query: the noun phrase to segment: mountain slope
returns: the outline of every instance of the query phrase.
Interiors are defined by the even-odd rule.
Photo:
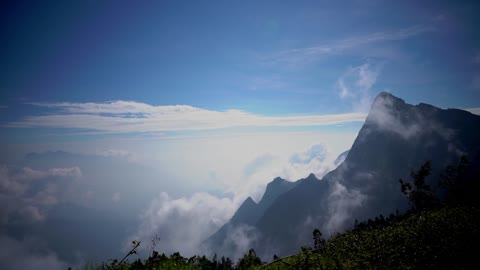
[[[412,214],[405,216],[392,216],[393,218],[379,222],[370,226],[338,234],[326,241],[324,248],[319,252],[307,251],[299,252],[295,255],[281,260],[274,261],[264,266],[263,269],[396,269],[478,269],[480,264],[476,257],[476,246],[480,238],[480,213],[477,208],[467,207],[445,207],[438,209],[433,209],[425,212]]]
[[[261,216],[279,196],[290,190],[296,186],[298,182],[291,182],[278,177],[267,185],[264,195],[258,204],[254,202],[252,198],[248,197],[241,205],[229,221],[225,224],[214,234],[207,239],[204,244],[206,249],[213,250],[218,253],[224,252],[225,255],[232,256],[237,253],[237,249],[241,252],[243,251],[244,247],[238,244],[235,238],[233,240],[231,235],[240,234],[240,237],[244,237],[246,234],[252,238],[256,238],[255,232],[251,230]]]
[[[291,182],[286,180],[279,177],[277,177],[271,182],[267,185],[266,190],[263,196],[258,205],[259,209],[259,213],[260,215],[264,213],[266,209],[268,209],[278,197],[295,187],[298,183],[296,182]]]
[[[313,229],[318,228],[328,235],[339,232],[352,225],[355,219],[362,220],[381,214],[387,215],[397,210],[404,211],[408,205],[399,187],[398,178],[409,179],[410,172],[428,160],[432,160],[432,176],[428,179],[435,179],[447,165],[456,164],[463,154],[471,161],[477,160],[480,152],[480,116],[474,115],[466,111],[455,109],[442,109],[426,104],[411,105],[388,93],[382,92],[375,98],[365,122],[344,161],[335,169],[319,180],[312,175],[297,182],[296,186],[277,197],[259,218],[254,227],[257,237],[253,246],[258,254],[269,257],[275,254],[281,256],[295,251],[302,245],[309,244]]]
[[[261,251],[272,250],[271,243],[278,254],[283,255],[293,251],[301,245],[308,243],[312,229],[317,228],[328,234],[338,232],[352,225],[355,219],[363,220],[381,213],[385,215],[400,210],[406,210],[407,202],[399,188],[398,178],[408,179],[411,170],[418,167],[427,160],[432,160],[432,180],[448,165],[457,163],[461,155],[465,155],[473,161],[480,151],[480,117],[465,111],[453,109],[443,110],[427,104],[410,105],[388,93],[382,92],[375,99],[367,118],[345,160],[334,170],[327,174],[322,180],[308,185],[300,185],[278,198],[259,220],[256,226],[264,238],[262,244],[256,247]]]

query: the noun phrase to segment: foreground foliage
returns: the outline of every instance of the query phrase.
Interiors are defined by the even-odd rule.
[[[480,241],[480,212],[477,208],[465,207],[450,208],[446,207],[441,209],[426,211],[410,215],[403,220],[389,225],[350,231],[333,236],[326,243],[325,250],[309,250],[288,258],[266,265],[263,269],[400,269],[480,269],[480,261],[475,257]]]

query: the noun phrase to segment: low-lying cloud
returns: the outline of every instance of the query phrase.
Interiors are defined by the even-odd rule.
[[[8,222],[12,215],[24,221],[31,222],[43,221],[49,207],[56,204],[58,200],[59,186],[68,179],[72,179],[80,177],[82,173],[79,167],[63,168],[53,168],[46,170],[37,170],[26,167],[22,168],[15,168],[4,165],[0,165],[0,200],[3,206],[0,215],[0,221],[3,225]]]
[[[422,125],[423,119],[417,119],[417,121],[402,121],[400,117],[397,113],[398,108],[396,108],[396,104],[394,99],[389,96],[379,96],[376,100],[369,115],[369,119],[371,119],[372,123],[375,123],[378,128],[392,132],[397,134],[401,136],[406,139],[408,139],[420,133],[423,129]]]
[[[228,198],[219,198],[207,193],[196,193],[189,197],[175,199],[163,192],[153,200],[148,208],[141,216],[141,224],[138,230],[131,238],[141,241],[146,244],[156,235],[160,237],[160,241],[155,249],[168,254],[179,251],[182,255],[187,256],[197,255],[206,252],[201,249],[202,242],[227,222],[238,205]],[[144,246],[147,252],[150,252],[149,247]]]
[[[234,226],[229,226],[227,229],[226,237],[224,240],[220,249],[217,246],[217,250],[222,250],[229,251],[228,257],[229,257],[234,261],[238,260],[242,255],[247,253],[249,249],[253,247],[257,242],[260,238],[260,234],[258,230],[253,226],[248,225],[244,224],[239,224]]]
[[[343,231],[346,227],[352,225],[346,223],[351,221],[351,217],[356,208],[360,207],[365,201],[367,197],[366,195],[357,190],[349,190],[347,187],[336,181],[327,201],[328,203],[328,217],[324,224],[325,231],[330,234]]]
[[[113,143],[85,143],[76,148],[90,154],[76,154],[65,148],[56,148],[60,151],[29,154],[15,166],[0,166],[1,203],[0,216],[6,222],[13,217],[29,223],[30,227],[43,228],[49,233],[47,226],[56,217],[76,217],[75,213],[69,214],[63,210],[74,209],[82,210],[80,217],[92,217],[97,219],[107,213],[105,220],[116,219],[115,213],[119,213],[132,222],[127,233],[111,234],[120,237],[112,238],[103,237],[98,241],[111,242],[112,251],[123,246],[113,243],[114,238],[123,241],[141,240],[146,253],[150,251],[150,241],[156,234],[161,238],[156,249],[167,254],[178,251],[183,255],[208,254],[208,250],[202,249],[201,243],[229,220],[242,202],[251,195],[257,202],[265,190],[266,184],[278,176],[294,181],[315,172],[319,177],[324,170],[322,165],[335,159],[340,152],[349,147],[354,138],[354,133],[346,133],[314,131],[310,132],[262,133],[251,136],[240,135],[210,138],[196,138],[177,140],[151,140],[144,142],[145,147],[137,147],[137,141],[118,140]],[[237,245],[239,253],[256,241],[256,232],[251,228],[243,227],[232,230],[228,243]],[[56,241],[50,248],[58,253],[61,259],[71,260],[72,254],[65,254],[60,250],[85,251],[83,246],[72,243]],[[71,228],[79,234],[88,235],[88,229],[72,228],[68,223],[65,228]],[[194,186],[191,191],[178,191],[181,186]],[[98,254],[99,258],[109,259],[116,255]],[[165,188],[166,184],[175,184],[176,190]],[[77,222],[83,228],[87,227],[84,219]],[[65,203],[83,206],[71,208]],[[133,162],[129,162],[132,156],[139,157]],[[53,227],[52,235],[58,235]],[[143,213],[137,221],[139,213]],[[88,211],[96,212],[89,215]],[[51,241],[46,235],[45,240]]]
[[[261,154],[245,165],[244,172],[245,179],[242,186],[231,190],[231,197],[221,197],[202,192],[196,193],[190,196],[178,198],[172,198],[165,192],[160,193],[151,203],[141,216],[141,224],[136,232],[128,240],[140,240],[144,243],[148,243],[157,234],[161,239],[156,248],[161,252],[170,253],[179,251],[186,256],[192,256],[200,253],[211,254],[202,243],[230,219],[241,203],[249,196],[259,199],[265,190],[266,184],[273,180],[273,176],[267,176],[266,173],[270,174],[274,172],[275,176],[289,177],[287,179],[297,180],[313,172],[320,177],[335,168],[335,161],[337,154],[333,154],[328,148],[321,144],[313,144],[304,151],[295,153],[283,158],[274,156],[270,154]],[[252,226],[229,227],[228,237],[223,244],[236,251],[234,255],[239,256],[254,244],[258,239],[258,232]],[[145,249],[150,252],[147,245]]]
[[[289,158],[289,162],[285,164],[282,169],[282,176],[292,180],[296,180],[306,176],[311,173],[314,173],[317,178],[321,178],[327,173],[332,170],[336,167],[335,161],[337,157],[338,153],[333,154],[329,148],[322,144],[314,144],[304,151],[295,153]]]
[[[418,108],[406,109],[400,114],[401,107],[406,106],[403,100],[387,95],[381,95],[376,98],[369,115],[369,119],[378,129],[388,131],[396,134],[407,140],[419,135],[434,132],[447,139],[452,136],[453,131],[444,127],[432,119],[425,116],[437,109],[428,105],[416,105],[419,106],[423,106],[426,108]]]

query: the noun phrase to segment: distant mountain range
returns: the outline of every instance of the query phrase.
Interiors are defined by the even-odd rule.
[[[263,257],[270,258],[275,254],[281,256],[297,251],[302,245],[311,245],[312,232],[314,228],[319,228],[327,236],[351,227],[355,219],[364,220],[381,214],[386,215],[396,211],[406,211],[408,202],[400,191],[399,179],[409,179],[410,172],[417,169],[428,160],[432,160],[432,174],[428,181],[435,181],[446,166],[457,164],[461,156],[465,156],[478,167],[480,158],[480,116],[458,109],[442,109],[426,104],[411,105],[386,92],[382,92],[375,98],[368,115],[351,149],[341,154],[336,161],[338,167],[319,180],[312,174],[295,182],[290,182],[278,177],[268,184],[265,192],[258,205],[249,196],[229,221],[213,235],[205,241],[205,245],[212,251],[220,255],[234,256],[253,247]]]

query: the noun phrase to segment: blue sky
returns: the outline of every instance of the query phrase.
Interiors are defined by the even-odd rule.
[[[2,9],[1,91],[2,105],[14,108],[20,102],[102,102],[114,100],[130,100],[156,105],[173,105],[182,104],[214,110],[238,109],[261,114],[318,114],[348,112],[352,109],[338,97],[335,87],[338,78],[350,68],[369,63],[378,67],[379,75],[372,92],[387,89],[411,102],[426,101],[442,106],[469,107],[480,106],[478,85],[472,83],[478,71],[479,35],[475,28],[474,3],[452,4],[426,1],[421,4],[405,1],[360,1],[332,3],[328,1],[294,2],[281,1],[206,3],[178,3],[163,1],[144,1],[140,4],[127,1],[83,1],[79,3],[60,3],[54,0],[40,3],[11,4]],[[308,53],[305,48],[330,47],[332,51]]]
[[[410,103],[429,103],[442,108],[453,107],[480,113],[480,33],[476,27],[480,22],[475,1],[272,1],[3,1],[0,8],[0,104],[0,180],[0,200],[9,209],[0,215],[0,226],[11,228],[11,215],[36,228],[48,224],[50,214],[60,207],[85,207],[89,211],[104,210],[113,216],[120,212],[133,222],[131,232],[122,239],[127,243],[136,237],[148,240],[156,229],[174,235],[168,228],[172,227],[182,233],[195,235],[193,247],[226,221],[241,202],[249,195],[258,201],[267,183],[277,176],[294,181],[313,172],[320,177],[333,168],[336,157],[351,146],[365,118],[372,100],[381,91],[388,91]],[[48,252],[61,263],[83,260],[90,254],[68,242],[51,244],[53,240],[26,230],[23,235],[47,242]],[[14,237],[0,229],[0,241],[17,246],[20,254],[28,251],[32,244]],[[178,249],[188,254],[195,251],[173,238],[163,243],[167,251]],[[69,257],[58,250],[71,250],[86,257]],[[177,212],[186,213],[184,221],[174,219]],[[193,213],[208,213],[209,220]],[[193,222],[197,227],[178,227]],[[137,219],[141,215],[149,224]],[[161,222],[172,219],[168,226]]]
[[[411,2],[357,1],[333,3],[326,1],[286,2],[253,1],[249,3],[177,3],[165,1],[145,1],[141,3],[126,1],[83,1],[79,3],[61,3],[54,1],[27,4],[21,1],[3,5],[1,37],[2,37],[0,95],[3,112],[0,121],[4,124],[23,121],[26,117],[53,114],[52,108],[37,105],[43,103],[102,103],[116,101],[131,101],[155,106],[186,105],[212,111],[238,110],[264,116],[320,115],[366,112],[371,101],[378,92],[385,90],[397,95],[412,103],[425,102],[441,107],[480,108],[480,55],[474,3],[449,4],[438,1],[426,1],[421,4]],[[4,129],[3,141],[17,141],[33,131]],[[70,132],[61,124],[48,128],[61,128],[56,133]]]

